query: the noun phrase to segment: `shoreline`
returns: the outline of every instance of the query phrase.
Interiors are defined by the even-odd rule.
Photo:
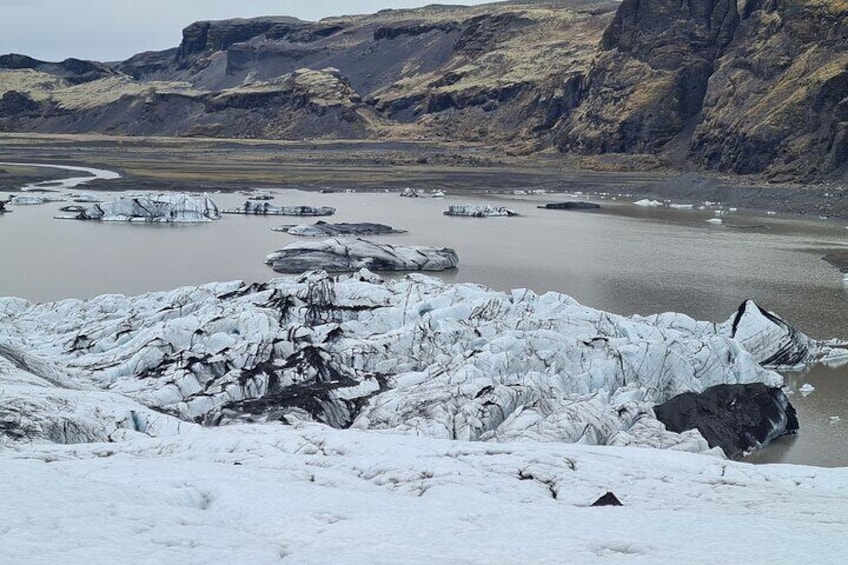
[[[106,181],[96,180],[85,185],[85,190],[227,192],[257,188],[300,189],[314,192],[324,189],[363,191],[399,191],[406,187],[457,192],[508,194],[515,190],[544,190],[552,194],[580,192],[587,196],[641,199],[645,198],[697,203],[708,201],[749,210],[848,221],[848,189],[835,183],[810,185],[779,184],[752,177],[734,177],[708,172],[685,172],[653,168],[636,172],[632,163],[615,170],[579,169],[568,163],[573,157],[547,154],[519,157],[484,147],[451,143],[342,141],[294,142],[166,138],[93,138],[89,136],[14,136],[0,136],[0,160],[102,168],[117,172],[122,178]],[[32,173],[16,174],[12,167],[4,167],[0,175],[0,192],[15,192],[34,179]],[[37,180],[53,180],[54,175],[40,170]]]

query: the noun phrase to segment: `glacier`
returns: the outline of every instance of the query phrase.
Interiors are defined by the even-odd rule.
[[[76,419],[84,410],[52,410],[50,402],[76,407],[83,400],[67,391],[82,390],[117,395],[114,412],[98,414],[113,428],[158,435],[155,430],[175,430],[180,422],[213,425],[284,420],[291,417],[365,430],[381,430],[446,439],[497,442],[523,440],[660,447],[702,452],[710,446],[696,430],[672,433],[654,416],[653,407],[685,392],[701,392],[715,385],[760,383],[773,388],[782,386],[782,377],[762,363],[838,358],[844,344],[814,341],[748,302],[726,323],[699,322],[681,314],[623,317],[586,307],[566,295],[552,292],[540,295],[524,288],[505,293],[472,284],[449,284],[417,273],[389,282],[364,269],[351,275],[333,276],[317,271],[254,285],[235,280],[137,296],[110,295],[36,305],[17,298],[0,298],[0,352],[9,373],[28,376],[4,391],[6,404],[28,402],[31,390],[50,392],[26,413],[28,429],[56,428],[52,421],[60,417],[66,427],[91,429],[88,415],[81,425]],[[26,433],[7,423],[0,432],[5,442],[20,438],[57,441],[52,432]],[[775,357],[775,350],[804,349],[804,354]],[[770,335],[768,343],[755,337]]]
[[[653,407],[686,393],[702,393],[718,386],[757,386],[773,395],[783,380],[772,368],[846,360],[845,342],[813,340],[748,300],[724,323],[702,322],[677,313],[624,317],[586,307],[566,295],[518,289],[504,293],[473,284],[451,284],[418,273],[388,281],[364,269],[346,276],[315,272],[260,283],[220,282],[134,296],[112,295],[39,304],[12,297],[0,298],[0,497],[5,502],[0,522],[3,564],[110,564],[122,561],[199,564],[222,558],[250,563],[489,563],[494,562],[601,563],[649,560],[653,563],[790,562],[841,563],[848,548],[848,470],[779,465],[757,466],[724,459],[697,430],[669,431],[657,418]],[[776,534],[765,543],[751,543],[751,522]],[[622,506],[593,507],[593,503],[610,491]]]

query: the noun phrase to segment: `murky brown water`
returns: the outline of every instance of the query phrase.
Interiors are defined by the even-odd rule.
[[[540,292],[553,290],[570,294],[587,305],[623,314],[680,311],[699,319],[722,321],[731,316],[740,302],[750,297],[815,337],[848,337],[848,298],[839,273],[820,259],[823,250],[848,246],[848,233],[841,224],[729,214],[721,227],[705,224],[712,212],[638,208],[608,201],[601,212],[576,212],[536,209],[539,203],[561,200],[562,196],[468,197],[449,195],[447,199],[407,199],[384,193],[312,193],[278,190],[275,204],[335,205],[339,212],[328,221],[373,221],[408,230],[406,234],[375,238],[398,243],[456,247],[461,261],[459,270],[440,276],[453,282],[476,282],[500,289],[527,287]],[[62,203],[31,207],[14,207],[13,212],[0,217],[0,295],[15,295],[39,302],[113,292],[132,294],[218,280],[266,280],[276,275],[263,263],[265,255],[297,239],[269,228],[286,223],[311,223],[314,219],[229,215],[211,224],[173,226],[96,223],[52,220]],[[817,369],[806,376],[794,375],[787,380],[796,387],[807,381],[817,387],[807,398],[798,393],[791,397],[801,415],[802,434],[754,456],[757,462],[777,461],[825,465],[848,465],[848,446],[839,441],[848,423],[848,369]],[[448,204],[494,202],[515,208],[522,217],[475,219],[443,216]],[[220,207],[236,207],[244,202],[244,195],[221,194],[213,196]]]

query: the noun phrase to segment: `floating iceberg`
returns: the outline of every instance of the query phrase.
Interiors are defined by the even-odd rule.
[[[642,199],[632,203],[637,206],[644,207],[659,207],[663,205],[662,201],[647,199]]]
[[[196,197],[181,193],[162,193],[156,194],[119,197],[109,202],[91,206],[74,216],[68,216],[63,219],[107,221],[123,221],[149,223],[169,223],[176,222],[185,223],[208,222],[220,218],[218,207],[210,197]]]
[[[45,194],[40,194],[28,193],[26,194],[18,194],[12,196],[8,203],[15,206],[22,206],[43,205],[48,203],[64,201],[62,197],[52,196]]]
[[[304,237],[322,237],[347,236],[376,235],[406,233],[404,230],[398,230],[387,225],[375,223],[337,223],[333,224],[319,221],[314,224],[308,225],[281,226],[272,229],[276,231],[284,232],[292,235]]]
[[[400,192],[399,196],[403,197],[412,198],[418,198],[423,196],[420,192],[415,190],[410,187],[406,187],[403,191]]]
[[[224,210],[221,212],[227,214],[265,215],[302,216],[326,216],[333,215],[337,209],[333,207],[322,206],[324,207],[303,206],[299,205],[295,206],[275,206],[267,202],[256,202],[248,200],[242,207]]]
[[[482,217],[515,216],[520,215],[513,210],[505,207],[499,207],[488,205],[472,205],[467,204],[463,205],[450,205],[444,215],[455,216]]]
[[[267,256],[266,261],[276,271],[284,273],[299,273],[318,269],[330,272],[350,272],[365,268],[376,271],[440,271],[455,268],[459,261],[456,253],[453,249],[415,246],[400,246],[373,242],[357,238],[332,238],[317,242],[299,242],[291,244]]]

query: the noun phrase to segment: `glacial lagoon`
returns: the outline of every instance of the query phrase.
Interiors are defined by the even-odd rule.
[[[602,201],[603,209],[594,213],[537,209],[539,205],[566,199],[562,194],[491,195],[487,194],[449,194],[443,199],[407,199],[385,192],[325,193],[272,189],[277,205],[333,206],[338,210],[332,222],[380,222],[408,232],[372,238],[379,241],[408,245],[446,246],[456,248],[461,261],[458,269],[438,275],[450,282],[474,282],[503,290],[525,286],[537,292],[554,291],[567,293],[586,305],[622,314],[649,314],[667,311],[683,312],[697,319],[724,321],[748,297],[780,315],[801,330],[816,338],[848,337],[848,299],[840,273],[819,258],[827,251],[846,247],[848,236],[842,223],[730,212],[719,226],[706,223],[713,211],[636,207],[621,201]],[[67,202],[16,208],[0,218],[0,295],[47,301],[72,297],[84,298],[106,293],[134,294],[220,280],[264,281],[277,275],[264,264],[264,256],[300,238],[270,229],[282,224],[311,223],[314,219],[273,216],[226,216],[220,221],[188,225],[151,225],[63,221],[52,219]],[[817,368],[806,374],[787,374],[801,421],[801,435],[783,439],[748,460],[838,466],[848,465],[848,447],[840,440],[848,425],[848,369]],[[456,218],[443,215],[449,204],[505,205],[522,215],[499,218]],[[247,198],[242,194],[213,194],[220,208],[239,207]],[[803,383],[813,384],[815,391],[805,396],[799,390]],[[94,193],[108,199],[112,193]]]

